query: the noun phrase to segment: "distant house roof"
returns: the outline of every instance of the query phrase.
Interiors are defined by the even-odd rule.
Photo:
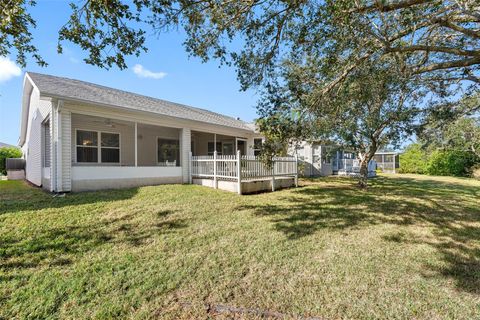
[[[8,147],[19,148],[16,146],[0,142],[0,148]]]
[[[255,129],[254,125],[228,116],[206,110],[133,93],[103,86],[83,81],[31,72],[27,72],[28,75],[39,90],[41,95],[86,102],[86,103],[101,104],[116,107],[120,107],[129,109],[154,113],[167,116],[219,125],[245,130],[254,131]]]

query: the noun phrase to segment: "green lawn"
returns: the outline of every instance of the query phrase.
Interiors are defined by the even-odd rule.
[[[384,318],[413,319],[478,318],[480,314],[480,182],[468,179],[409,176],[378,176],[367,191],[359,191],[352,180],[336,178],[303,181],[301,188],[247,196],[190,185],[157,186],[126,190],[71,194],[57,198],[19,182],[0,181],[0,318],[64,318],[68,319],[91,318],[210,318],[218,314],[218,305],[275,312],[292,317],[352,318],[361,319]],[[246,310],[238,318],[250,318],[260,315]],[[219,314],[226,318],[233,316],[227,312]]]

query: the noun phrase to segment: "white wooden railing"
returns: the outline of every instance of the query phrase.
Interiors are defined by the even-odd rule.
[[[298,183],[298,172],[297,159],[294,157],[277,157],[273,158],[271,167],[264,164],[258,157],[242,155],[238,151],[236,155],[217,155],[215,151],[214,156],[190,156],[191,178],[209,178],[214,180],[216,186],[217,180],[228,180],[237,182],[239,193],[241,193],[241,181],[250,181],[260,179],[264,180],[268,179],[272,179],[272,190],[275,190],[275,177],[294,177],[296,186]]]

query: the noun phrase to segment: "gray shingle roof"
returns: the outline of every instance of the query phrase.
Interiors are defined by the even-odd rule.
[[[202,109],[128,92],[91,83],[67,78],[29,72],[28,74],[40,91],[42,95],[60,97],[67,99],[79,100],[87,102],[96,103],[142,111],[150,112],[167,116],[197,121],[252,131],[254,130],[254,125],[228,116]]]

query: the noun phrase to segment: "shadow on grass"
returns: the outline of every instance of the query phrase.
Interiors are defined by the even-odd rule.
[[[86,253],[103,245],[124,243],[133,246],[140,246],[145,244],[156,235],[173,233],[179,229],[187,227],[186,220],[173,218],[171,216],[176,211],[168,210],[156,212],[148,221],[139,221],[136,212],[114,217],[97,220],[92,220],[82,225],[73,225],[69,226],[41,228],[30,235],[13,237],[8,235],[0,235],[0,270],[11,271],[37,267],[41,265],[50,267],[68,265]],[[134,190],[124,191],[113,191],[104,194],[108,198],[102,197],[102,201],[115,201],[115,199],[123,199],[125,194],[134,194]],[[89,194],[83,193],[85,201],[74,201],[68,205],[92,203],[86,199],[91,198]],[[19,209],[30,208],[28,204],[24,206],[18,205]],[[61,203],[57,203],[57,208],[62,207]],[[70,214],[76,214],[73,210]],[[14,275],[10,274],[10,278]]]
[[[294,191],[275,204],[248,206],[241,206],[240,210],[252,210],[256,216],[267,217],[277,231],[284,233],[288,239],[294,240],[311,235],[322,229],[343,230],[360,228],[373,225],[384,224],[423,226],[431,228],[434,237],[433,241],[417,240],[409,234],[400,233],[386,236],[382,240],[400,243],[427,244],[435,248],[442,258],[442,266],[434,265],[426,266],[436,274],[453,279],[458,288],[480,295],[480,228],[476,226],[480,223],[480,187],[430,180],[418,180],[411,178],[397,178],[380,177],[371,180],[369,189],[365,191],[357,188],[354,181],[343,179],[323,180],[327,183],[319,185],[309,180],[310,185]]]
[[[0,219],[3,214],[42,210],[47,209],[56,209],[70,206],[74,206],[88,204],[99,204],[112,202],[122,200],[132,199],[138,192],[138,188],[115,190],[106,190],[91,192],[70,193],[58,196],[51,193],[46,192],[39,188],[26,185],[26,183],[19,181],[13,181],[21,184],[14,185],[14,188],[4,187],[3,181],[0,185]]]

